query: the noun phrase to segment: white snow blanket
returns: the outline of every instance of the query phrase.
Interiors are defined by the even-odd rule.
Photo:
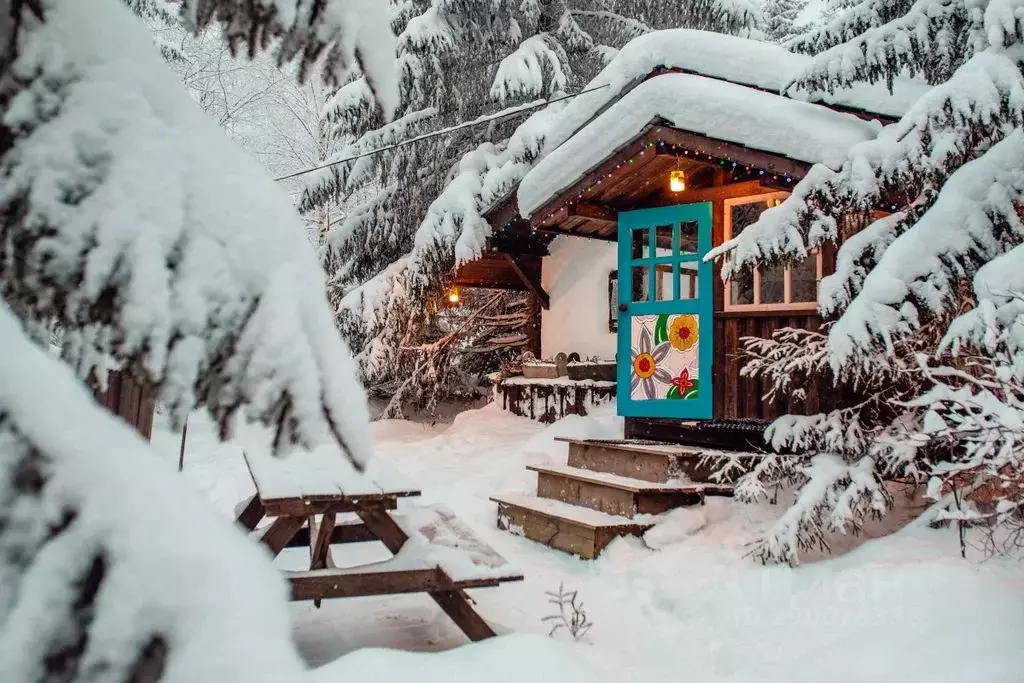
[[[879,122],[871,122],[817,105],[798,101],[724,81],[688,74],[672,73],[655,77],[637,86],[539,162],[520,183],[518,194],[520,213],[528,217],[549,200],[640,134],[649,123],[658,118],[665,119],[673,127],[810,163],[840,164],[852,145],[873,139],[881,128]]]

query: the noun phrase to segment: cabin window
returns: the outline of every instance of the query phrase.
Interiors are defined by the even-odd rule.
[[[724,300],[725,310],[816,310],[818,286],[822,276],[823,262],[820,250],[813,250],[812,256],[799,263],[781,267],[748,269],[726,282]],[[787,197],[788,193],[779,192],[769,194],[725,200],[724,238],[730,239],[755,223],[763,212]]]

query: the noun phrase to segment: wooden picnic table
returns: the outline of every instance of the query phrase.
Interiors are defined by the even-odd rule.
[[[523,576],[443,506],[411,506],[397,514],[398,499],[419,496],[421,492],[375,463],[361,474],[335,451],[325,449],[286,458],[245,454],[245,460],[257,491],[239,511],[237,522],[256,535],[275,557],[286,547],[309,547],[309,570],[284,572],[290,582],[292,600],[312,600],[318,608],[322,599],[426,592],[472,641],[495,635],[490,626],[477,614],[465,590],[521,580]],[[380,541],[393,555],[388,560],[351,567],[336,567],[331,545]]]

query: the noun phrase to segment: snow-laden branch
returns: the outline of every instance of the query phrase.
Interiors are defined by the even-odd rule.
[[[920,199],[895,225],[892,219],[885,219],[885,225],[869,228],[874,234],[900,234],[930,206],[937,191],[956,168],[1024,124],[1024,80],[1017,62],[1000,54],[983,53],[966,62],[949,81],[922,96],[898,123],[884,128],[876,138],[851,147],[839,171],[817,164],[794,188],[791,195],[780,206],[764,212],[756,223],[709,253],[708,259],[724,258],[723,278],[754,265],[805,259],[810,250],[838,240],[840,220],[844,215],[874,211],[880,202],[893,193]],[[834,282],[831,291],[856,291],[856,284]]]
[[[167,680],[213,683],[236,680],[264,683],[304,680],[307,671],[290,641],[285,583],[264,550],[233,528],[231,522],[167,467],[127,425],[98,406],[84,386],[57,359],[28,341],[12,313],[0,302],[0,512],[0,658],[5,682],[61,679],[69,682]]]
[[[545,34],[537,34],[526,39],[508,56],[499,63],[490,92],[492,98],[503,103],[521,97],[538,97],[545,93],[554,93],[566,90],[572,73],[568,58],[563,48]]]
[[[946,312],[955,297],[955,285],[961,279],[972,276],[980,266],[1024,240],[1024,225],[1017,209],[1024,200],[1024,132],[1018,130],[977,159],[966,164],[953,174],[943,188],[933,207],[914,225],[890,244],[877,264],[864,280],[862,288],[830,330],[829,341],[833,365],[842,365],[856,352],[866,350],[879,340],[891,351],[894,338],[912,334],[918,329],[922,316]]]
[[[10,144],[0,149],[0,285],[5,300],[29,324],[57,323],[67,332],[66,358],[83,377],[103,374],[111,357],[140,379],[157,387],[173,421],[179,425],[196,405],[206,406],[225,431],[237,412],[276,427],[275,449],[319,443],[330,434],[348,457],[361,464],[371,456],[365,398],[355,379],[349,352],[333,326],[317,261],[287,196],[199,110],[167,70],[136,18],[115,0],[85,3],[55,0],[47,6],[45,21],[22,31],[19,56],[10,68],[22,85],[2,101]],[[118,35],[116,50],[111,51],[110,35]]]

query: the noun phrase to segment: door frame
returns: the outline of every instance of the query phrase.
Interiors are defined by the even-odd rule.
[[[619,212],[617,221],[618,265],[617,385],[617,413],[623,417],[670,418],[684,420],[704,420],[713,418],[714,298],[714,276],[712,264],[703,259],[712,247],[712,202],[701,202]],[[696,399],[633,400],[630,391],[631,369],[631,330],[630,319],[638,305],[643,307],[641,315],[672,314],[692,314],[698,317],[699,324],[698,361],[700,382]],[[674,245],[679,243],[679,223],[695,221],[698,227],[698,243],[696,261],[698,265],[698,295],[695,300],[632,302],[632,269],[631,236],[634,229],[669,224],[674,225]],[[676,268],[673,275],[677,292],[679,275]],[[679,255],[665,258],[676,264]],[[654,272],[649,275],[653,283]]]

